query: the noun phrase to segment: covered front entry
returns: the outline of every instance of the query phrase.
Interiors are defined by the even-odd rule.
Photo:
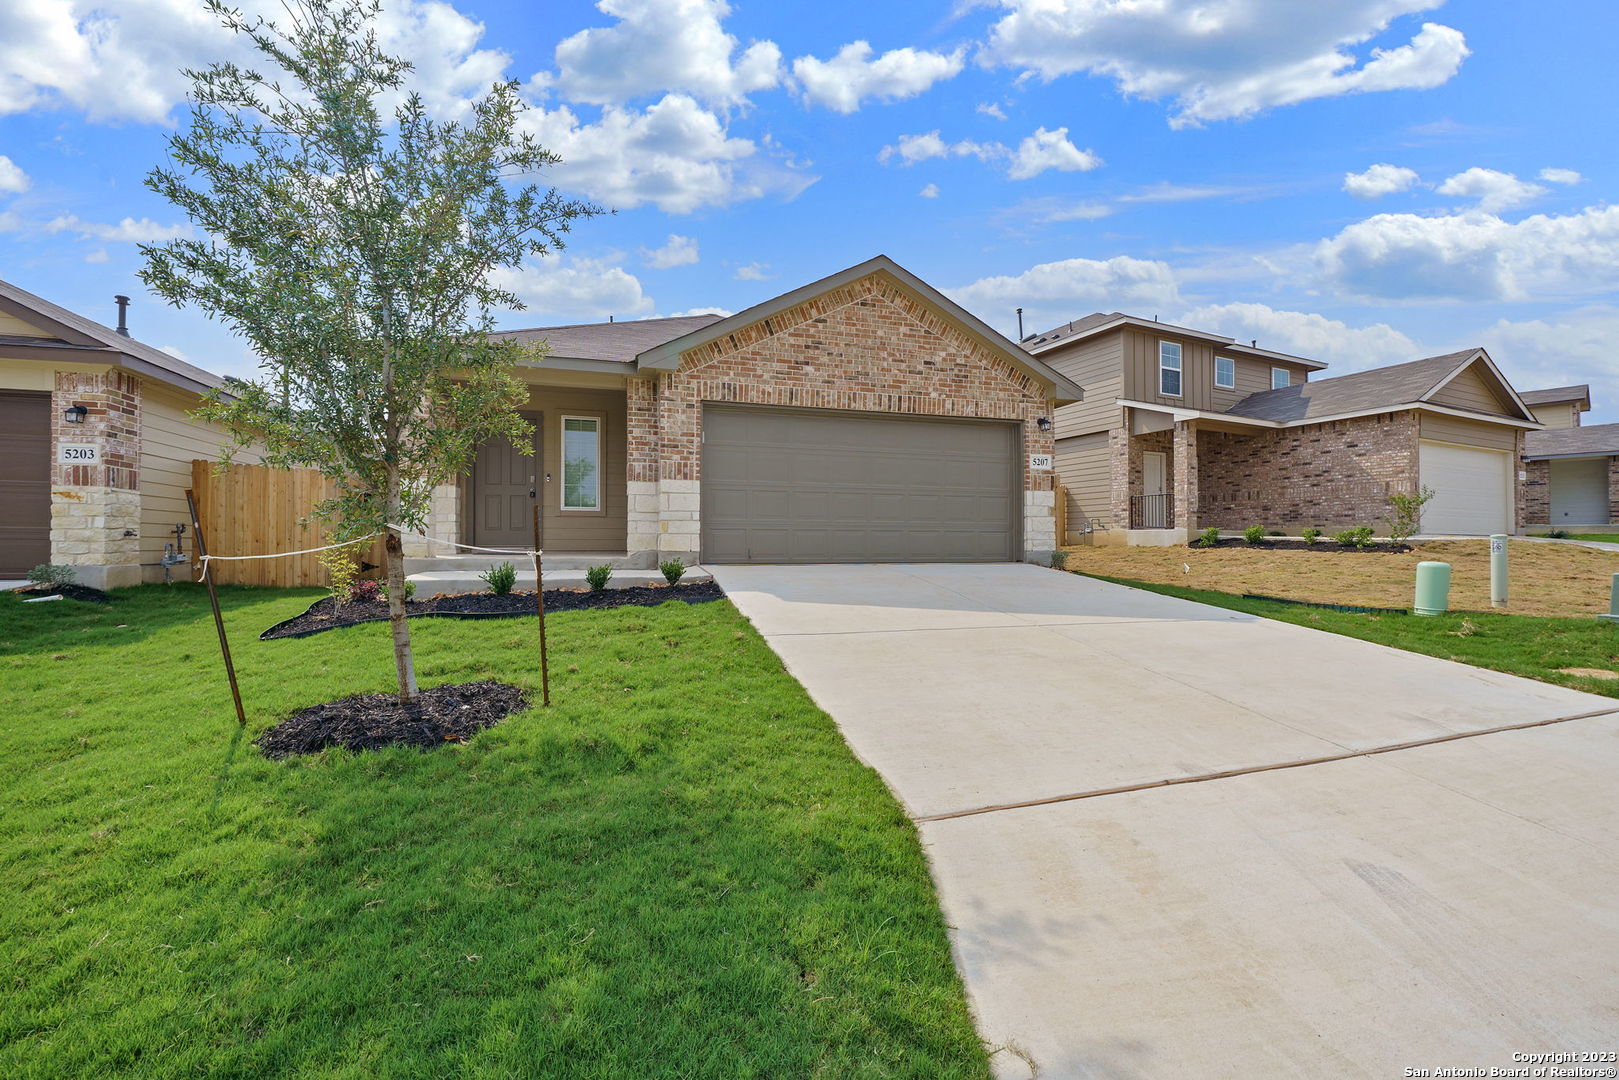
[[[51,409],[50,394],[6,391],[0,393],[0,578],[20,578],[32,567],[51,561],[50,522],[51,439],[50,434]]]
[[[528,547],[532,542],[532,509],[537,498],[543,461],[540,416],[525,417],[535,425],[535,432],[522,448],[507,439],[492,440],[479,446],[474,468],[472,504],[474,543],[483,546],[500,546]]]
[[[709,404],[704,407],[701,464],[701,559],[706,563],[797,563],[1013,561],[1021,554],[1018,531],[1022,489],[1019,425],[1010,422]]]
[[[1421,525],[1422,532],[1432,534],[1485,535],[1511,532],[1512,457],[1508,452],[1425,441],[1420,444],[1419,476],[1421,486],[1432,489],[1436,494],[1423,510]]]

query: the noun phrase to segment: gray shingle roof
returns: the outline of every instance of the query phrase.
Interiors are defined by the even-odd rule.
[[[1251,394],[1226,412],[1234,415],[1281,422],[1303,420],[1417,402],[1460,366],[1479,353],[1476,348],[1413,361]]]
[[[1532,431],[1525,434],[1525,455],[1531,457],[1596,456],[1619,455],[1619,422],[1581,427]]]
[[[1527,405],[1536,405],[1580,401],[1589,403],[1590,393],[1588,384],[1522,391],[1518,395]]]
[[[1028,349],[1032,349],[1048,347],[1058,341],[1085,333],[1094,328],[1126,317],[1122,312],[1109,313],[1094,313],[1058,326],[1041,334],[1031,335],[1019,343]]]
[[[525,342],[544,340],[549,344],[548,357],[609,361],[629,364],[634,362],[638,354],[719,321],[723,316],[716,314],[532,328],[494,333],[493,338]]]

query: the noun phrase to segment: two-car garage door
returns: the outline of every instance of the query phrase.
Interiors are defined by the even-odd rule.
[[[701,558],[706,562],[834,563],[838,562],[1013,561],[1021,507],[1020,438],[1015,423],[770,408],[708,405],[704,407],[701,479]]]
[[[1435,496],[1422,510],[1421,531],[1428,534],[1485,535],[1510,532],[1512,527],[1512,455],[1504,451],[1424,441],[1420,445],[1420,484],[1435,491]]]

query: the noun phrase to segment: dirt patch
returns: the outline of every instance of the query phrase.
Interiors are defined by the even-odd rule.
[[[450,742],[463,742],[472,735],[527,707],[527,694],[517,687],[492,680],[439,686],[422,691],[416,702],[403,706],[393,694],[360,695],[302,709],[265,732],[255,742],[267,757],[278,759],[337,747],[355,751],[370,750],[393,744],[431,748]]]
[[[1066,568],[1087,573],[1232,593],[1253,593],[1319,603],[1375,607],[1408,607],[1412,601],[1416,563],[1426,560],[1449,562],[1453,569],[1451,607],[1458,610],[1490,611],[1488,540],[1435,541],[1370,559],[1350,552],[1315,553],[1276,548],[1252,548],[1243,543],[1215,548],[1069,547]],[[1619,571],[1619,553],[1559,544],[1512,542],[1509,546],[1510,576],[1508,613],[1544,616],[1587,616],[1606,611],[1612,575]]]
[[[1619,671],[1614,670],[1577,667],[1558,669],[1561,673],[1576,676],[1608,680],[1619,680]]]
[[[39,586],[14,591],[16,596],[28,599],[52,595],[60,595],[67,599],[103,604],[111,603],[113,599],[110,594],[96,588],[74,584],[67,584],[53,587]]]
[[[725,593],[712,581],[670,586],[640,586],[594,592],[579,590],[545,590],[546,613],[628,606],[652,606],[673,600],[695,603],[722,599]],[[535,616],[536,610],[534,591],[499,594],[488,592],[437,595],[427,599],[407,601],[406,617],[435,616],[479,618]],[[304,636],[359,623],[388,620],[388,610],[386,601],[352,602],[337,609],[329,597],[317,601],[298,616],[273,625],[259,636],[263,640]]]

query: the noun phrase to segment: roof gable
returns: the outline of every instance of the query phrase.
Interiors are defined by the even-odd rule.
[[[1233,415],[1280,422],[1298,421],[1384,408],[1415,407],[1426,403],[1451,408],[1463,408],[1488,416],[1486,411],[1433,398],[1465,372],[1478,368],[1478,378],[1503,404],[1502,417],[1535,423],[1533,417],[1482,349],[1470,349],[1249,395],[1227,411]]]
[[[678,337],[691,333],[721,319],[719,314],[700,315],[546,327],[495,332],[489,336],[494,339],[517,342],[543,341],[548,345],[546,357],[613,362],[633,365],[638,354]]]

